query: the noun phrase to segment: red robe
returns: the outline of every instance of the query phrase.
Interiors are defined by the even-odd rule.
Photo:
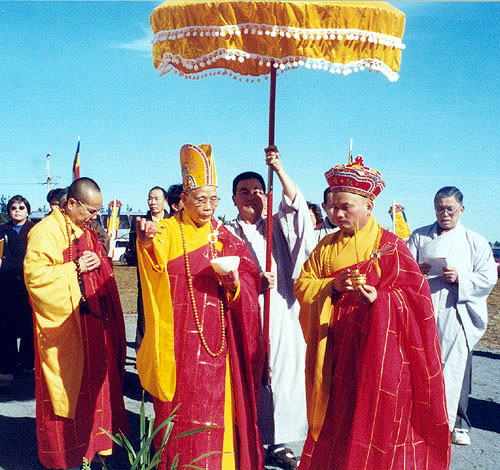
[[[349,292],[334,295],[332,301],[333,309],[327,333],[327,342],[324,365],[332,368],[330,392],[326,413],[317,441],[309,433],[300,462],[300,470],[448,470],[450,455],[450,437],[446,412],[439,342],[428,285],[402,239],[383,229],[378,250],[381,275],[377,273],[375,257],[360,263],[359,270],[367,275],[367,284],[376,287],[378,295],[373,305],[360,304]],[[296,286],[296,293],[302,289],[300,276]]]
[[[101,268],[83,275],[86,296],[91,313],[83,314],[75,310],[74,315],[80,315],[80,321],[84,359],[83,374],[74,419],[55,415],[49,394],[45,377],[41,370],[37,344],[35,357],[36,417],[39,460],[44,466],[50,468],[67,468],[81,465],[84,457],[91,461],[96,453],[112,449],[112,440],[102,432],[101,427],[114,435],[119,431],[128,434],[128,425],[123,397],[123,383],[126,352],[125,327],[117,288],[110,258],[105,255],[96,234],[93,230],[88,229],[73,243],[73,258],[79,257],[85,250],[95,251],[101,259]],[[69,262],[69,249],[63,252],[64,263]]]
[[[158,469],[169,469],[175,456],[180,455],[180,466],[208,452],[215,453],[194,463],[200,468],[214,470],[221,469],[224,432],[224,416],[226,363],[228,351],[234,403],[233,411],[234,423],[234,447],[236,454],[236,465],[239,470],[260,470],[263,465],[263,452],[258,431],[256,406],[262,376],[264,352],[258,302],[260,279],[258,270],[246,245],[221,225],[218,238],[223,250],[217,256],[240,256],[239,274],[240,292],[234,300],[228,301],[210,264],[211,250],[208,243],[195,250],[189,252],[189,261],[197,309],[204,336],[211,351],[217,351],[221,343],[220,299],[224,301],[224,310],[226,330],[226,347],[219,357],[211,357],[203,346],[197,329],[189,292],[184,255],[169,260],[166,269],[170,286],[173,310],[176,381],[175,392],[171,401],[163,401],[154,397],[155,423],[159,424],[164,421],[175,406],[179,405],[172,434],[163,453]],[[180,236],[178,219],[172,217],[159,229],[167,239]],[[206,426],[214,426],[210,430],[173,440],[177,434]],[[146,333],[141,348],[145,347],[154,326],[149,324],[146,315]],[[159,432],[155,440],[155,447],[159,448],[164,432]],[[145,274],[141,270],[141,279],[144,293],[148,288],[143,278]]]

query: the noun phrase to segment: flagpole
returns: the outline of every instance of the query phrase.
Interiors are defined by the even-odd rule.
[[[51,189],[51,185],[50,166],[50,158],[51,154],[49,151],[46,155],[46,160],[47,178],[47,193],[49,193]]]
[[[393,233],[396,233],[396,202],[394,199],[392,202],[392,217]]]
[[[108,235],[110,239],[110,246],[108,255],[113,261],[114,251],[116,246],[116,242],[117,228],[115,231],[115,224],[116,226],[115,217],[115,211],[117,203],[117,199],[115,194],[113,204],[111,208],[111,212],[108,221]],[[110,232],[111,230],[111,236]]]

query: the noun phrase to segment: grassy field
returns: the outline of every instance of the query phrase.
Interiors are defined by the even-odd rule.
[[[121,300],[124,313],[136,313],[137,285],[136,267],[121,266],[117,265],[115,268],[115,274],[119,290]],[[500,350],[500,281],[495,287],[488,299],[489,323],[488,328],[480,343],[494,350]]]

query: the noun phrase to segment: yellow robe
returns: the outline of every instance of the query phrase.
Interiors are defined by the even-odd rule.
[[[63,417],[74,418],[83,372],[83,350],[80,326],[79,303],[81,296],[75,264],[71,262],[64,263],[63,253],[69,246],[65,220],[60,210],[56,210],[33,227],[28,236],[28,246],[24,263],[24,278],[33,308],[35,324],[35,336],[38,346],[42,371],[45,377],[55,414]],[[74,231],[72,238],[78,238],[84,232],[70,221],[70,230]]]
[[[334,277],[327,277],[337,271],[368,259],[372,253],[378,249],[378,244],[380,240],[381,229],[372,215],[368,222],[358,233],[357,239],[341,231],[335,232],[323,238],[304,265],[300,277],[295,284],[295,294],[301,305],[300,320],[306,342],[308,346],[308,353],[306,357],[306,393],[308,401],[308,417],[311,434],[317,438],[321,429],[329,399],[332,374],[332,365],[324,365],[325,360],[328,361],[327,346],[327,332],[330,324],[332,313],[332,297]],[[322,273],[319,277],[314,273]]]
[[[184,251],[181,234],[177,220],[173,218],[158,222],[158,230],[152,245],[137,244],[138,263],[142,287],[146,326],[146,331],[140,348],[137,355],[137,367],[143,387],[153,395],[163,401],[172,401],[176,386],[176,368],[174,344],[174,321],[171,289],[167,267],[169,260],[183,256]],[[232,394],[229,359],[227,359],[225,384],[224,425],[224,437],[222,470],[234,469],[233,415]],[[208,237],[213,230],[210,222],[198,228],[184,210],[183,214],[184,232],[187,252],[191,252],[207,244]],[[234,294],[226,294],[229,302],[237,298],[239,294],[239,286]],[[222,244],[218,241],[215,245],[216,250],[222,250]]]

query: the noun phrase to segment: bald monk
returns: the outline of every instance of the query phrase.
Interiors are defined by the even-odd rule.
[[[95,218],[102,204],[102,196],[98,186],[91,178],[81,178],[74,181],[68,190],[67,200],[62,209],[56,209],[30,231],[24,265],[25,281],[33,309],[35,330],[35,367],[37,435],[39,459],[45,467],[56,469],[80,468],[84,457],[91,461],[95,454],[110,455],[113,441],[102,432],[102,428],[114,434],[119,431],[129,432],[122,393],[126,347],[124,321],[111,263],[89,224]]]

